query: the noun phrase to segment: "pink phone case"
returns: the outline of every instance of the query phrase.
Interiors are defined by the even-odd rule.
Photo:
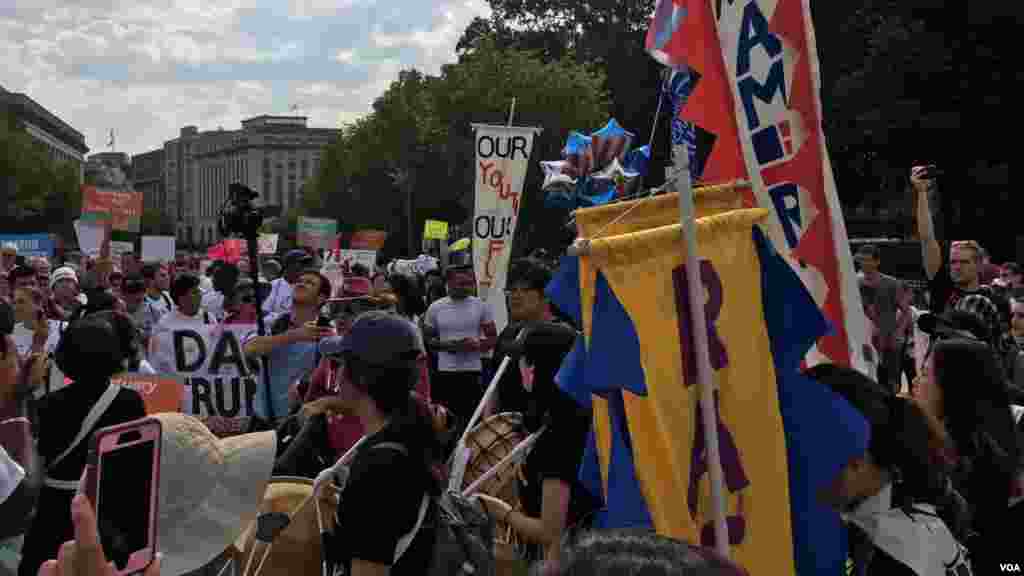
[[[133,553],[125,567],[120,570],[115,570],[115,576],[131,574],[145,570],[155,558],[157,551],[157,530],[161,440],[162,427],[160,421],[154,418],[148,417],[98,430],[92,436],[87,462],[85,484],[85,493],[99,518],[99,507],[104,504],[98,501],[99,485],[102,481],[99,462],[102,455],[143,442],[156,441],[151,468],[151,479],[150,508],[147,547]],[[140,438],[123,444],[118,444],[119,437],[127,431],[136,431],[140,433]],[[120,507],[126,503],[118,503],[114,505]]]

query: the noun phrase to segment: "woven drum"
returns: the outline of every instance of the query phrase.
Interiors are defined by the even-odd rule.
[[[462,489],[467,488],[506,457],[523,440],[528,436],[522,422],[521,413],[500,413],[485,419],[470,431],[466,439],[466,447],[471,452],[464,475]],[[511,464],[501,470],[479,488],[479,492],[498,498],[517,509],[521,509],[518,494],[517,474],[519,466]],[[511,527],[496,520],[495,533],[495,553],[499,563],[514,562],[518,557],[518,538]]]
[[[257,570],[266,548],[261,544],[254,546],[256,523],[251,524],[238,539],[233,548],[235,567],[234,573],[243,576],[321,576],[321,537],[316,515],[316,507],[313,501],[313,480],[299,477],[272,477],[269,483],[262,503],[259,510],[260,514],[277,512],[289,515],[292,521],[274,539],[262,568]],[[325,519],[333,523],[334,504],[321,501],[321,507],[324,511]]]

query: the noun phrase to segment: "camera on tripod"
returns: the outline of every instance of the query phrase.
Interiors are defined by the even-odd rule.
[[[255,237],[263,223],[266,216],[264,207],[254,206],[254,200],[258,197],[258,193],[243,184],[236,182],[230,185],[228,198],[220,210],[218,217],[218,230],[221,236],[226,238],[232,236],[246,238]]]

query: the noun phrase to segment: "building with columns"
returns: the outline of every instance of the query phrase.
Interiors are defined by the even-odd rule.
[[[163,150],[165,202],[162,207],[176,220],[179,245],[208,246],[219,241],[217,230],[217,214],[227,197],[229,184],[238,181],[256,191],[262,204],[281,206],[284,212],[297,205],[302,184],[317,173],[323,149],[338,137],[340,130],[308,127],[306,116],[262,116],[244,120],[240,130],[199,131],[195,126],[182,127],[178,138],[165,143]]]

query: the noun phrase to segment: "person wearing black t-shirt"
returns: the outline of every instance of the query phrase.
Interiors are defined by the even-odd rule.
[[[917,197],[916,216],[918,233],[922,246],[924,266],[928,280],[931,310],[938,314],[956,311],[963,311],[975,314],[986,324],[991,337],[989,343],[1002,362],[1015,345],[1009,335],[1009,303],[992,288],[981,284],[982,248],[976,241],[955,241],[950,244],[948,265],[944,259],[941,248],[934,232],[929,196],[936,183],[929,173],[930,168],[917,166],[912,169],[910,179]]]
[[[351,464],[337,511],[337,526],[327,550],[328,556],[351,576],[421,574],[430,563],[433,551],[432,531],[422,523],[431,496],[440,493],[438,478],[433,474],[433,465],[441,450],[428,407],[411,394],[419,375],[417,359],[421,352],[415,327],[405,319],[385,312],[369,312],[359,316],[344,336],[324,339],[319,346],[321,354],[335,364],[338,394],[337,406],[346,416],[360,418],[367,434]]]
[[[522,385],[527,392],[527,409],[524,420],[528,432],[533,433],[546,426],[523,465],[519,488],[522,512],[514,510],[506,503],[487,495],[478,495],[489,515],[510,525],[528,544],[527,559],[557,561],[560,544],[566,531],[585,528],[597,504],[577,480],[577,471],[582,458],[592,419],[591,409],[581,406],[557,387],[554,378],[563,359],[573,346],[577,336],[575,330],[563,324],[546,322],[530,325],[523,337],[518,362]]]
[[[515,343],[520,331],[531,324],[547,321],[550,316],[549,305],[544,293],[545,288],[551,279],[551,272],[542,262],[527,258],[511,262],[509,269],[506,293],[508,304],[510,323],[500,334],[496,345],[494,359],[499,362],[506,356],[513,356],[515,351]],[[483,413],[484,418],[499,413],[512,412],[525,413],[528,407],[528,393],[522,386],[519,370],[514,365],[510,365],[499,380],[496,394],[492,396]]]

